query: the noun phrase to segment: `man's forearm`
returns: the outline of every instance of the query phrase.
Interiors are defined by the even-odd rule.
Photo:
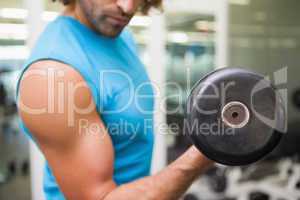
[[[180,157],[175,161],[164,169],[155,175],[140,179],[131,183],[125,184],[117,188],[110,193],[106,196],[105,200],[126,200],[158,200],[175,200],[179,198],[188,188],[196,178],[204,172],[207,168],[213,164],[213,162],[204,157],[194,146],[189,149]]]

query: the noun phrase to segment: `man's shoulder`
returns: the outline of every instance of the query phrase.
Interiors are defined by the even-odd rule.
[[[55,77],[56,77],[63,80],[67,80],[77,82],[83,81],[83,79],[80,73],[75,69],[71,66],[67,64],[60,61],[54,60],[49,59],[48,61],[47,59],[43,60],[37,61],[28,66],[28,69],[23,73],[26,74],[38,75],[45,78],[46,79],[53,79],[54,81]]]
[[[17,103],[19,114],[23,123],[34,137],[39,139],[39,141],[50,141],[56,144],[68,142],[71,135],[77,131],[76,126],[68,126],[74,121],[68,121],[74,119],[72,115],[68,115],[78,108],[90,111],[90,112],[83,113],[87,115],[94,112],[96,107],[92,102],[92,95],[81,75],[67,65],[59,62],[46,60],[34,63],[25,72],[20,84],[19,97]]]
[[[48,54],[61,51],[62,52],[66,52],[67,47],[69,51],[72,51],[72,43],[69,42],[71,41],[75,42],[74,41],[75,36],[73,36],[72,29],[71,25],[66,20],[62,20],[60,16],[58,18],[46,25],[46,26],[39,36],[37,41],[36,42],[32,51],[32,55],[39,55]]]
[[[55,65],[57,69],[58,66],[62,67],[68,65],[76,68],[80,68],[86,67],[85,56],[86,52],[82,49],[81,45],[78,45],[78,39],[74,34],[67,20],[61,20],[57,19],[48,24],[44,30],[40,35],[33,48],[28,58],[24,64],[22,69],[25,69],[29,66],[33,65],[36,66],[48,64]]]

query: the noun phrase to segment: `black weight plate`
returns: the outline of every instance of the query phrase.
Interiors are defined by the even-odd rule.
[[[184,125],[184,133],[190,137],[196,147],[209,158],[219,163],[227,165],[244,165],[252,163],[260,159],[273,150],[279,142],[284,131],[286,122],[285,115],[285,111],[282,99],[271,83],[262,76],[246,70],[235,68],[224,68],[215,71],[207,75],[194,86],[188,98],[186,108],[186,115]],[[233,102],[237,102],[245,107],[234,107],[226,108]]]

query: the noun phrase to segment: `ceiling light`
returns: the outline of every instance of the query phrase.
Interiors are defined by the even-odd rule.
[[[26,25],[22,24],[0,24],[0,39],[7,39],[20,40],[24,40],[26,39],[28,35],[28,31],[26,27]]]
[[[250,4],[250,0],[229,0],[229,3],[239,5],[249,5]]]
[[[171,42],[178,43],[187,43],[189,40],[189,38],[187,34],[183,32],[172,32],[168,34],[168,38]]]
[[[151,21],[150,17],[144,16],[137,16],[133,17],[129,24],[131,26],[137,26],[146,27],[150,25]]]
[[[1,9],[0,10],[0,17],[3,18],[12,19],[16,19],[25,20],[28,16],[28,10],[24,9],[8,8],[3,8]],[[55,19],[59,14],[58,12],[46,11],[42,13],[42,19],[45,21],[51,21]]]
[[[25,46],[0,46],[0,50],[1,54],[0,55],[0,60],[18,60],[18,59],[22,60],[28,58],[29,54],[29,49]]]
[[[27,10],[23,9],[9,8],[2,8],[4,9],[0,9],[0,17],[4,18],[15,19],[24,19],[26,18],[28,14]]]
[[[210,21],[203,20],[199,20],[195,22],[195,27],[197,30],[206,31],[214,31],[215,29],[215,23]]]

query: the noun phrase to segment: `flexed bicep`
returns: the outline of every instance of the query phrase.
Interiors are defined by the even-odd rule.
[[[61,190],[67,199],[73,200],[90,199],[101,199],[116,187],[116,185],[113,180],[113,173],[114,153],[111,139],[98,113],[89,88],[80,74],[70,66],[54,61],[42,61],[34,64],[25,72],[20,83],[18,106],[20,116],[22,120],[31,133],[37,144],[45,156]],[[56,70],[64,72],[64,76],[59,76]],[[54,72],[49,75],[49,65]],[[38,71],[46,73],[34,73]]]

